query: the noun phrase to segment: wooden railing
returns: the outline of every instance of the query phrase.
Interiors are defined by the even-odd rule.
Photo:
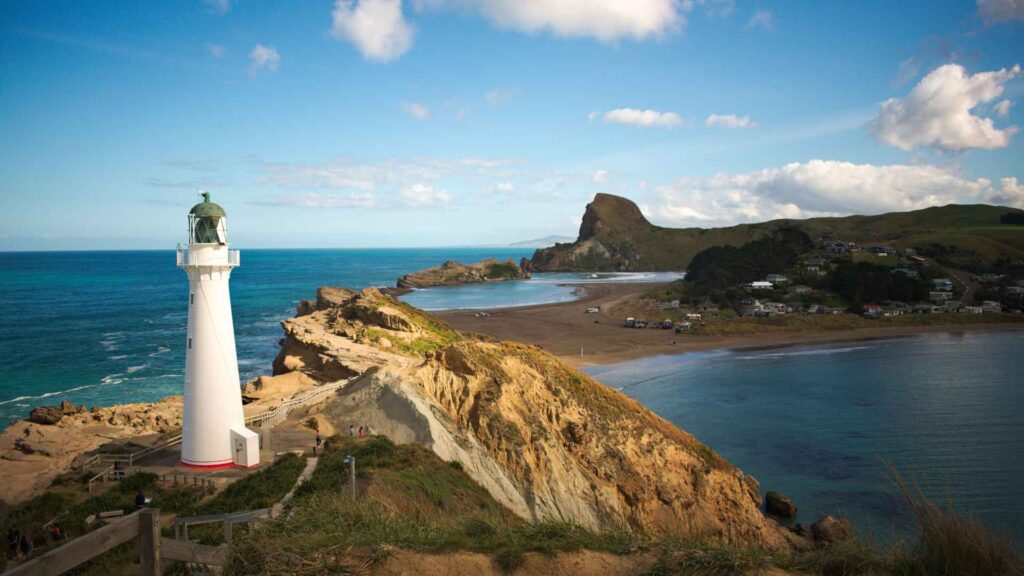
[[[337,390],[350,383],[359,376],[316,387],[299,396],[290,399],[272,409],[247,417],[244,421],[246,425],[273,426],[285,420],[292,408],[308,405]],[[177,434],[161,443],[132,453],[123,454],[113,453],[96,453],[79,465],[83,470],[94,463],[113,462],[87,481],[90,494],[94,483],[98,481],[105,482],[113,477],[115,463],[120,462],[128,468],[132,468],[140,460],[160,451],[180,443],[182,438],[182,434]],[[118,480],[124,476],[127,471],[121,470],[119,475]]]
[[[144,576],[160,576],[162,572],[162,561],[181,561],[191,564],[200,564],[222,568],[227,562],[228,546],[206,546],[184,541],[161,537],[160,532],[159,509],[144,509],[73,540],[36,558],[29,560],[6,572],[3,576],[55,576],[72,569],[120,545],[138,538],[140,555],[140,573]]]
[[[273,510],[268,508],[241,512],[179,518],[175,519],[172,523],[176,540],[188,540],[188,534],[189,526],[201,525],[215,523],[223,523],[223,538],[229,546],[232,542],[233,525],[238,524],[248,524],[251,531],[257,519],[273,519]]]

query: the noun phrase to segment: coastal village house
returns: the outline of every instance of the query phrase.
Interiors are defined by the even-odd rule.
[[[770,290],[774,288],[772,282],[766,281],[753,281],[746,285],[746,288],[753,290]]]
[[[942,278],[932,279],[934,290],[938,291],[953,292],[953,283],[948,279]]]

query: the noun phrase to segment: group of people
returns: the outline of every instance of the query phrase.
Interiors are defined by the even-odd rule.
[[[11,527],[8,531],[8,549],[7,556],[8,560],[27,559],[31,554],[34,547],[32,539],[26,534],[22,533],[21,530]],[[48,527],[49,534],[54,543],[61,543],[67,538],[61,526],[55,522]]]
[[[316,456],[323,443],[323,439],[318,430],[315,437],[315,443],[313,449],[313,455]],[[369,432],[369,425],[361,425],[358,429],[358,437],[365,437]],[[354,425],[350,425],[348,433],[349,437],[354,437],[357,432]]]

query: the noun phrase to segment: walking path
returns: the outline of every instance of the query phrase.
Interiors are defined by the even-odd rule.
[[[271,518],[278,518],[284,510],[285,505],[289,502],[298,488],[307,480],[311,477],[318,464],[318,457],[307,457],[305,467],[289,492],[278,502],[271,507]]]

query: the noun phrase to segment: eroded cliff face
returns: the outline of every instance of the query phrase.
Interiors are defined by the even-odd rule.
[[[333,374],[340,369],[365,371],[365,375],[325,406],[322,413],[338,431],[363,424],[398,441],[423,443],[445,460],[456,461],[499,501],[524,518],[569,520],[593,528],[629,527],[651,533],[700,534],[730,542],[746,542],[777,548],[786,547],[785,532],[760,512],[757,481],[739,471],[699,441],[615,390],[608,388],[542,350],[517,343],[492,341],[460,334],[436,318],[369,289],[360,293],[334,292],[339,298],[319,298],[314,310],[285,322],[286,340],[279,362],[283,368],[302,371],[317,379],[321,368]]]

